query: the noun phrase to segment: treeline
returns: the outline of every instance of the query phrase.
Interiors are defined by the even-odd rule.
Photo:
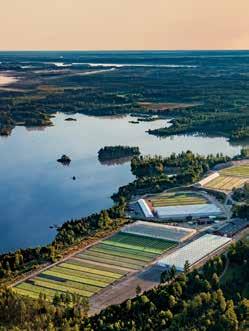
[[[56,247],[52,245],[49,245],[45,247],[41,247],[22,249],[18,250],[12,253],[8,253],[0,255],[0,283],[2,279],[7,279],[15,276],[19,274],[19,273],[23,273],[33,269],[38,265],[47,262],[54,262],[57,256],[58,252],[56,251]]]
[[[62,226],[58,228],[56,237],[53,243],[61,247],[69,246],[85,239],[94,235],[99,231],[109,229],[115,229],[122,224],[126,202],[124,198],[120,198],[118,203],[110,209],[101,211],[100,213],[93,214],[87,217],[81,219],[73,220],[65,222]]]
[[[152,176],[166,174],[171,170],[175,171],[178,176],[183,175],[192,174],[193,178],[199,179],[199,177],[212,168],[217,164],[227,162],[232,159],[220,153],[213,155],[203,156],[195,154],[190,151],[186,151],[179,154],[172,153],[169,157],[165,157],[157,156],[153,157],[149,156],[144,156],[134,157],[131,162],[131,170],[134,175],[139,178],[146,176]]]
[[[139,147],[122,146],[118,145],[120,146],[106,146],[102,148],[98,151],[98,157],[100,161],[110,160],[124,157],[129,156],[139,155],[140,154]]]
[[[239,113],[239,115],[233,112],[217,113],[192,113],[191,115],[182,117],[179,116],[171,121],[172,126],[168,127],[151,130],[148,130],[149,134],[153,134],[159,136],[168,136],[177,134],[196,133],[201,133],[221,135],[228,137],[232,139],[240,139],[248,137],[249,117],[249,109],[244,110]]]
[[[44,296],[40,295],[40,300],[33,300],[15,295],[12,290],[2,289],[0,293],[0,330],[31,330],[68,331],[72,330],[93,331],[163,331],[244,331],[248,330],[249,316],[249,306],[248,293],[244,290],[249,288],[249,246],[244,242],[238,242],[230,247],[227,257],[216,257],[207,262],[201,270],[195,270],[177,275],[173,272],[170,282],[162,283],[157,287],[141,294],[137,288],[137,296],[118,305],[111,306],[92,317],[87,317],[88,303],[80,298],[67,294],[61,297],[56,295],[51,304],[46,301]],[[226,281],[222,281],[223,273],[228,259],[230,271],[235,269],[236,273],[232,271]]]

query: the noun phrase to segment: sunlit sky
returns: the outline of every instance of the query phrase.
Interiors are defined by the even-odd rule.
[[[7,50],[144,50],[149,49],[160,50],[193,49],[249,49],[249,0],[0,0],[0,50]]]

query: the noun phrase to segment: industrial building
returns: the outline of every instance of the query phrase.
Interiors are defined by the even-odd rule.
[[[160,259],[157,263],[159,266],[167,268],[171,267],[174,265],[178,271],[184,271],[184,266],[187,260],[191,266],[193,266],[204,258],[225,246],[226,245],[231,242],[230,238],[210,234],[206,234],[198,239],[193,241],[172,253],[164,258]]]
[[[181,205],[175,206],[157,207],[155,208],[155,212],[158,218],[161,219],[170,220],[185,219],[188,217],[196,218],[205,217],[212,217],[210,216],[216,217],[221,216],[224,214],[223,213],[219,207],[218,207],[214,204],[199,204],[195,205]]]
[[[145,218],[153,218],[154,216],[151,210],[147,204],[144,199],[140,199],[139,198],[138,203]]]
[[[247,227],[249,227],[249,221],[237,218],[233,219],[231,219],[231,221],[223,225],[213,233],[223,236],[232,237],[239,232]]]
[[[148,222],[138,221],[134,223],[129,225],[128,225],[122,229],[121,228],[121,232],[137,235],[152,237],[165,240],[176,242],[182,242],[192,237],[196,232],[196,230],[194,229],[185,228],[181,227],[159,224],[152,222]]]

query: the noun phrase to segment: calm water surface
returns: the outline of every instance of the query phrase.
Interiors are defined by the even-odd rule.
[[[101,165],[97,158],[97,153],[100,148],[106,145],[122,145],[139,146],[142,154],[159,154],[167,156],[173,152],[177,153],[188,149],[198,153],[205,154],[221,152],[231,156],[237,154],[242,146],[233,146],[224,138],[214,138],[195,136],[178,136],[162,139],[149,135],[145,131],[149,129],[165,126],[166,122],[161,120],[153,122],[143,122],[137,125],[129,123],[130,117],[116,118],[100,118],[77,115],[77,122],[65,122],[66,115],[58,114],[54,120],[54,126],[43,130],[28,130],[23,127],[17,127],[9,138],[0,137],[0,151],[1,155],[0,172],[0,252],[5,252],[11,250],[45,244],[52,240],[55,234],[54,230],[49,229],[50,225],[63,223],[67,219],[81,217],[111,206],[112,202],[110,198],[111,194],[117,190],[119,186],[124,185],[133,179],[129,163],[113,166]],[[67,154],[72,160],[70,167],[65,167],[55,161],[63,154]],[[76,181],[72,181],[72,176],[76,176]]]

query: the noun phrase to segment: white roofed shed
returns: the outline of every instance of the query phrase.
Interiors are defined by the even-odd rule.
[[[147,204],[144,199],[140,199],[139,198],[138,203],[143,213],[146,218],[153,218],[154,216],[151,210]]]

